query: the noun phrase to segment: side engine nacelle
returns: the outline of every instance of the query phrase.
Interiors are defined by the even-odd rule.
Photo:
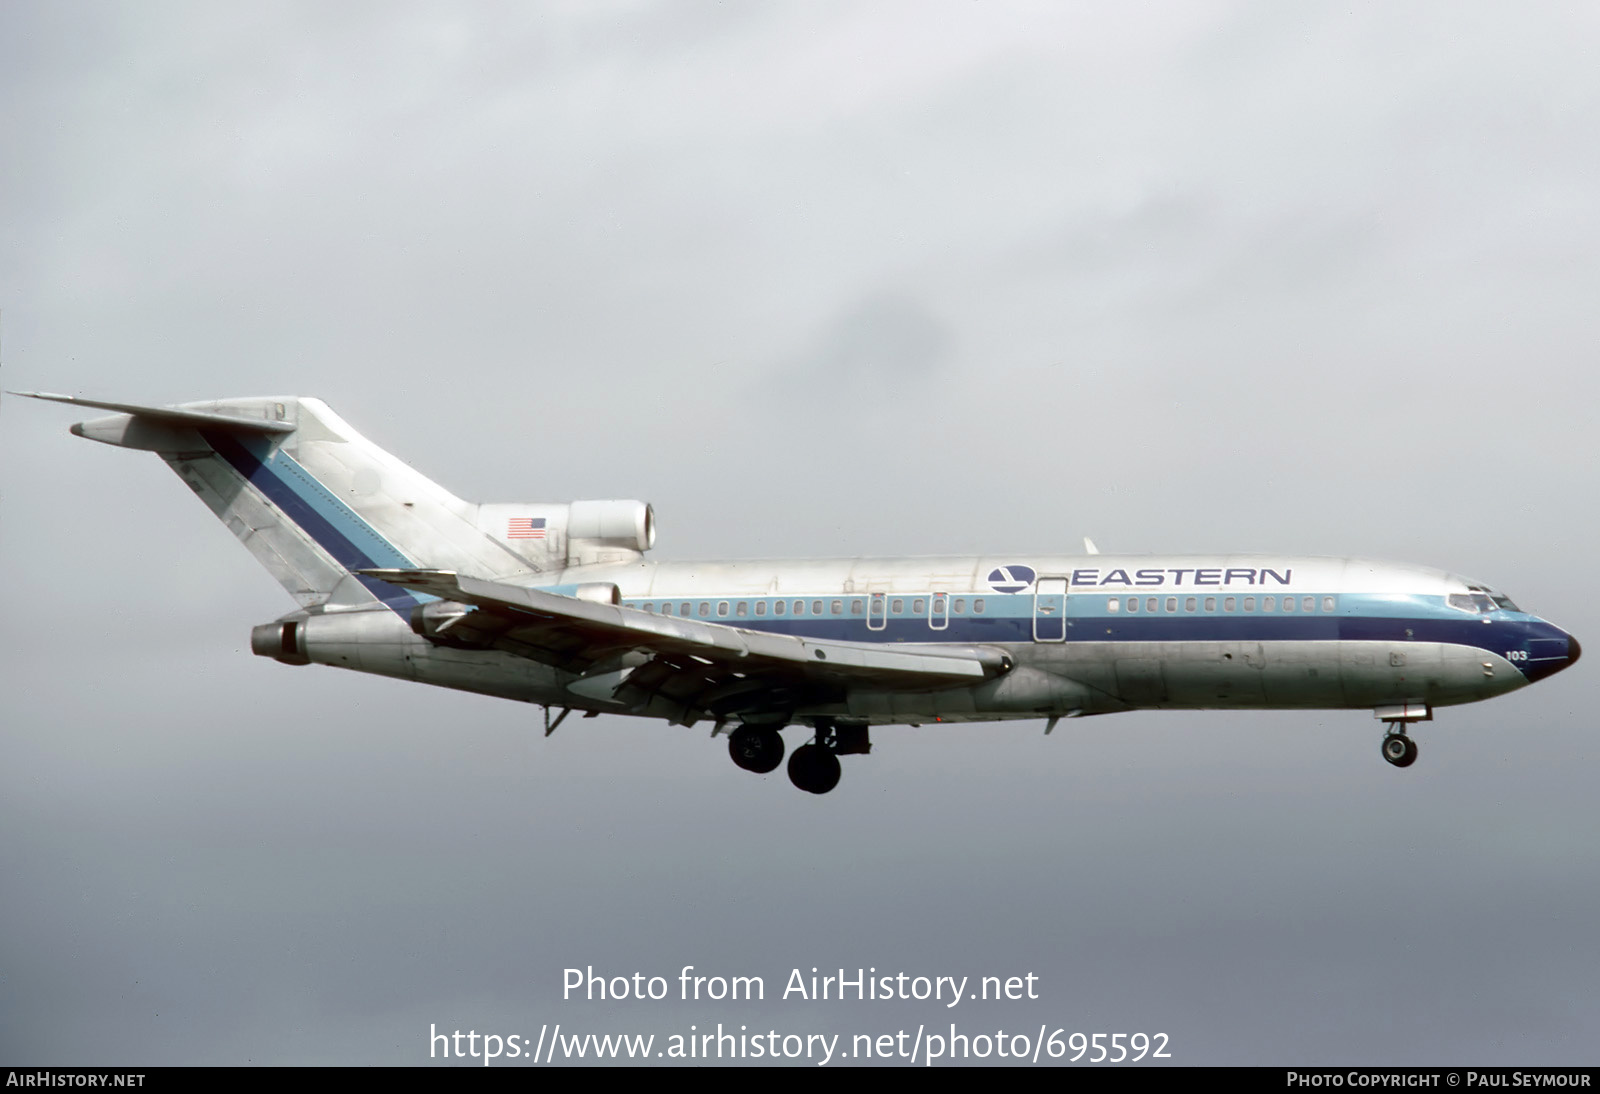
[[[536,503],[499,503],[478,505],[478,527],[539,569],[552,569],[596,563],[637,561],[655,542],[655,520],[650,504],[635,500],[583,500],[564,504]]]
[[[304,666],[311,663],[305,652],[303,629],[305,620],[299,617],[253,627],[251,635],[251,648],[254,655],[270,657],[288,665]]]
[[[655,525],[652,507],[648,503],[632,500],[573,501],[568,507],[568,562],[575,565],[574,550],[582,552],[621,549],[641,555],[653,546],[655,538]]]

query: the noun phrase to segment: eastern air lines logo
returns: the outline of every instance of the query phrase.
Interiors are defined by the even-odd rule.
[[[999,593],[1012,594],[1024,591],[1032,585],[1036,577],[1036,570],[1024,565],[1009,565],[992,570],[987,578],[990,588]]]

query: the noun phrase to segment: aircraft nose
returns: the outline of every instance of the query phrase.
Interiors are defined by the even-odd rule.
[[[1576,663],[1581,656],[1582,651],[1581,646],[1576,637],[1558,628],[1551,627],[1555,637],[1559,636],[1556,641],[1548,643],[1546,668],[1542,675],[1548,676],[1563,671]],[[1561,649],[1556,642],[1564,642],[1564,654]],[[1529,642],[1530,648],[1536,648],[1538,643]]]
[[[1524,654],[1516,666],[1531,683],[1565,670],[1577,662],[1581,655],[1581,645],[1574,636],[1547,622],[1537,621],[1534,630],[1526,635],[1523,642]]]

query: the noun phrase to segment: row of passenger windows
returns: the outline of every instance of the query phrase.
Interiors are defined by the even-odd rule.
[[[1279,610],[1280,599],[1274,596],[1216,597],[1182,597],[1182,611],[1186,613],[1199,611],[1216,612],[1220,599],[1223,612],[1234,612],[1241,609],[1245,612],[1261,612],[1275,612]],[[1115,613],[1123,610],[1124,604],[1127,612],[1132,613],[1142,610],[1147,613],[1178,613],[1180,598],[1176,597],[1128,597],[1125,601],[1121,598],[1110,598],[1107,602],[1107,612]],[[1319,598],[1312,596],[1299,598],[1284,596],[1281,600],[1281,611],[1286,612],[1316,612]],[[1325,596],[1320,599],[1321,612],[1335,611],[1336,597]],[[1203,599],[1203,608],[1198,606]]]
[[[667,615],[728,617],[773,616],[841,616],[845,614],[860,616],[867,614],[866,600],[861,598],[827,600],[727,601],[646,601],[629,604],[647,612]],[[910,605],[909,615],[921,616],[929,610],[929,597],[891,598],[874,608],[874,615],[885,613],[892,616],[907,615],[906,604]],[[930,599],[934,615],[954,614],[961,615],[968,613],[968,599],[963,597],[936,596]],[[971,613],[982,614],[986,611],[984,597],[971,600]]]
[[[729,601],[647,601],[630,604],[652,614],[710,617],[786,616],[864,615],[867,611],[865,598],[825,600]],[[1183,597],[1142,597],[1110,598],[1107,602],[1107,612],[1179,613],[1182,602],[1182,612],[1216,612],[1220,601],[1222,612],[1279,612],[1317,612],[1318,598],[1310,595],[1302,598],[1269,596]],[[911,616],[922,616],[929,608],[929,598],[892,598],[875,609],[875,614],[887,612],[890,616],[905,616],[908,602]],[[932,610],[935,615],[968,613],[968,602],[965,597],[933,597]],[[1320,597],[1320,611],[1327,613],[1335,611],[1336,597]],[[985,613],[985,598],[974,598],[971,602],[972,614]]]

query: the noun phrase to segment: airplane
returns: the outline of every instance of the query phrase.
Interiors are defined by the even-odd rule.
[[[1419,754],[1408,730],[1441,707],[1488,699],[1543,679],[1578,662],[1580,642],[1487,585],[1435,569],[1350,558],[1239,555],[1192,557],[1099,555],[1011,555],[704,562],[646,562],[657,533],[651,505],[631,500],[475,504],[459,499],[356,432],[320,399],[300,397],[241,398],[147,407],[40,392],[15,394],[113,412],[72,426],[75,436],[159,455],[254,554],[300,607],[252,630],[252,652],[292,666],[321,664],[543,705],[546,736],[575,711],[657,718],[685,727],[709,720],[740,769],[769,774],[785,761],[784,728],[803,725],[809,739],[788,754],[787,775],[799,790],[824,795],[840,782],[840,756],[869,753],[872,726],[1044,719],[1047,734],[1063,719],[1142,709],[1371,709],[1384,728],[1380,754],[1395,768],[1410,767]]]

